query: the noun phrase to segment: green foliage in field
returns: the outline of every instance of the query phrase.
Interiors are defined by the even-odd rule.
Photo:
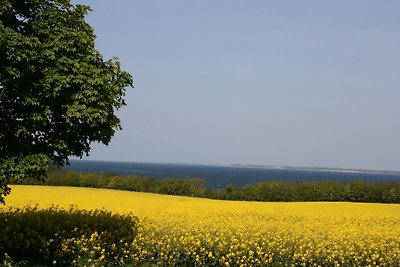
[[[96,265],[117,265],[124,261],[124,250],[136,237],[138,230],[138,219],[131,214],[125,215],[113,214],[105,210],[88,211],[71,208],[67,210],[56,207],[40,210],[38,208],[26,207],[22,209],[12,208],[0,212],[0,261],[5,262],[15,262],[29,267],[35,264],[46,265],[68,266],[91,262]]]

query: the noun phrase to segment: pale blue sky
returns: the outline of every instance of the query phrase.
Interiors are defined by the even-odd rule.
[[[400,1],[188,1],[99,1],[77,1],[92,6],[93,11],[87,18],[98,36],[96,46],[106,58],[119,57],[123,68],[134,75],[136,89],[129,89],[126,97],[128,105],[119,112],[124,130],[117,133],[108,147],[94,144],[89,159],[121,161],[212,164],[242,163],[400,170],[400,15]]]

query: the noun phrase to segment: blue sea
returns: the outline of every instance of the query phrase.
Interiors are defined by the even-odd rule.
[[[337,170],[300,169],[292,168],[285,169],[261,167],[227,166],[217,166],[197,165],[175,164],[145,163],[117,162],[104,161],[71,160],[71,165],[64,167],[65,170],[74,170],[84,172],[99,173],[103,172],[124,175],[130,175],[143,176],[160,179],[171,178],[201,178],[207,181],[207,188],[212,189],[223,188],[230,183],[240,187],[249,184],[253,184],[265,181],[281,181],[300,182],[309,181],[332,180],[339,182],[349,182],[359,180],[366,182],[386,182],[393,181],[400,182],[400,172],[351,171]]]

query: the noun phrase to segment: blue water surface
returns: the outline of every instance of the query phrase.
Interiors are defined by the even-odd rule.
[[[309,181],[332,180],[339,182],[349,182],[359,180],[366,182],[386,182],[393,181],[400,182],[400,173],[386,172],[355,172],[333,171],[294,169],[282,169],[255,167],[231,166],[217,166],[197,165],[175,164],[145,163],[117,162],[105,161],[71,160],[71,165],[63,167],[66,170],[74,170],[84,172],[90,172],[99,173],[103,172],[124,175],[130,175],[143,176],[160,179],[171,178],[201,178],[207,181],[207,187],[210,189],[223,188],[231,184],[241,187],[247,184],[253,184],[265,181],[281,181],[300,182]]]

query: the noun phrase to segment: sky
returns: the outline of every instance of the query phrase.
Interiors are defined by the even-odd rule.
[[[117,132],[108,146],[93,143],[89,160],[142,162],[209,164],[254,164],[352,168],[386,170],[400,170],[400,15],[400,1],[373,1],[369,0],[347,1],[270,1],[258,0],[248,1],[206,0],[136,1],[132,0],[100,1],[77,0],[73,3],[89,4],[93,10],[86,18],[97,34],[96,47],[106,58],[119,57],[123,69],[134,75],[134,89],[128,87],[126,98],[127,106],[117,112],[124,130]]]

